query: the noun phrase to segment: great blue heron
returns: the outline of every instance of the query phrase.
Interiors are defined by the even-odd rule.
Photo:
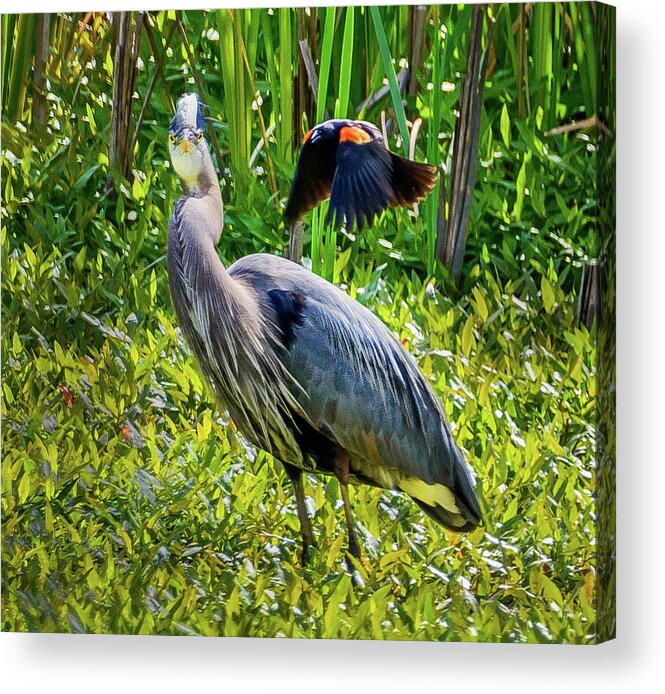
[[[371,224],[375,217],[388,207],[412,205],[427,196],[434,186],[436,179],[436,168],[431,165],[412,161],[391,152],[387,149],[380,131],[371,122],[334,119],[317,125],[306,134],[299,157],[295,176],[285,211],[286,222],[290,225],[321,201],[330,198],[330,204],[326,222],[340,225],[345,221],[348,229],[355,227],[361,230],[366,223]]]
[[[470,471],[452,436],[438,400],[413,359],[377,317],[332,284],[286,258],[265,254],[249,254],[225,269],[215,251],[223,226],[223,209],[219,186],[204,135],[204,124],[197,95],[187,93],[179,101],[169,129],[170,156],[185,192],[175,205],[168,232],[168,266],[171,295],[180,326],[216,398],[248,441],[280,459],[293,483],[303,542],[303,562],[315,540],[306,508],[301,471],[333,475],[339,480],[348,530],[349,553],[359,559],[360,553],[348,495],[349,481],[407,492],[430,517],[453,531],[469,531],[479,523],[480,511]]]

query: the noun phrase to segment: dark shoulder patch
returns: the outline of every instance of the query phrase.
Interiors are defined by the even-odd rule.
[[[293,326],[301,324],[303,319],[303,309],[306,300],[304,295],[297,292],[274,289],[268,292],[268,297],[275,311],[277,324],[281,332],[283,344],[287,349],[291,346],[294,337],[293,332]]]

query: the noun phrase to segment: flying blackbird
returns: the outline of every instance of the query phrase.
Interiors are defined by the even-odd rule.
[[[381,132],[372,123],[342,119],[324,121],[306,133],[297,165],[295,176],[285,210],[286,224],[291,225],[320,202],[330,197],[330,204],[325,223],[340,226],[345,222],[349,231],[356,227],[359,231],[389,206],[407,206],[424,199],[435,186],[437,168],[429,164],[415,162],[390,152],[386,147]]]

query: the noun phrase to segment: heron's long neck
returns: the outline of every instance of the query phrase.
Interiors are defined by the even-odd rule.
[[[222,299],[225,307],[231,314],[237,314],[239,304],[247,303],[246,289],[232,278],[227,272],[215,249],[223,228],[223,206],[219,184],[210,157],[207,152],[203,168],[194,184],[190,185],[183,181],[185,195],[176,203],[169,227],[168,250],[168,259],[171,288],[175,299],[177,294],[184,299],[189,296],[186,303],[191,303],[191,292],[200,296],[207,292]],[[176,300],[176,310],[184,308],[185,304],[179,306]]]
[[[194,184],[183,181],[185,196],[179,202],[189,201],[188,208],[195,214],[200,214],[205,218],[200,221],[204,224],[200,224],[211,237],[214,245],[218,243],[224,225],[223,212],[223,205],[219,183],[209,152],[206,152],[201,171]]]

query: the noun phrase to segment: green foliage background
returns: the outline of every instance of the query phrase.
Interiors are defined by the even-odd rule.
[[[428,202],[413,210],[390,211],[367,233],[305,240],[305,255],[319,253],[337,283],[376,313],[406,345],[434,386],[476,473],[485,524],[473,533],[452,536],[428,520],[407,498],[395,493],[357,486],[351,496],[367,561],[357,587],[345,571],[343,518],[336,481],[308,478],[306,488],[320,546],[309,566],[300,566],[297,513],[289,482],[267,454],[250,449],[211,402],[174,322],[165,269],[166,226],[180,187],[168,164],[166,133],[172,98],[195,88],[184,45],[176,38],[165,53],[164,82],[153,93],[135,149],[131,181],[115,175],[110,191],[106,186],[113,58],[109,25],[101,19],[68,47],[65,28],[76,19],[60,14],[49,66],[48,120],[44,125],[31,122],[26,109],[2,121],[2,630],[592,643],[596,638],[595,455],[596,337],[576,321],[575,308],[583,263],[596,256],[596,149],[593,131],[545,137],[546,128],[576,116],[590,115],[588,77],[576,60],[594,47],[558,26],[553,84],[532,77],[530,110],[519,105],[514,26],[522,6],[496,6],[494,61],[485,90],[478,176],[461,288],[451,290],[443,269],[427,264],[438,207]],[[288,238],[280,217],[301,135],[283,118],[285,69],[296,71],[297,11],[238,10],[231,34],[226,11],[182,14],[226,164],[225,228],[218,252],[225,263],[255,251],[282,253]],[[424,122],[415,157],[446,160],[466,57],[469,8],[444,5],[429,16],[419,92],[408,100],[407,111]],[[331,65],[356,60],[348,90],[348,115],[384,80],[368,15],[357,7],[351,38],[344,42],[344,10],[335,29]],[[257,100],[222,78],[239,35],[250,45]],[[396,67],[409,50],[402,40],[406,8],[380,8]],[[148,44],[141,43],[135,114],[155,69]],[[276,132],[250,169],[247,158],[262,136],[255,109]],[[154,30],[162,45],[175,13],[155,13]],[[392,106],[388,95],[363,114],[375,123]],[[332,69],[326,105],[333,114],[340,79]],[[542,18],[529,16],[529,41],[542,40]],[[431,87],[433,59],[445,84],[442,92]],[[576,3],[561,7],[582,22]],[[274,195],[268,182],[271,165],[278,185]],[[529,70],[547,69],[534,60]]]

